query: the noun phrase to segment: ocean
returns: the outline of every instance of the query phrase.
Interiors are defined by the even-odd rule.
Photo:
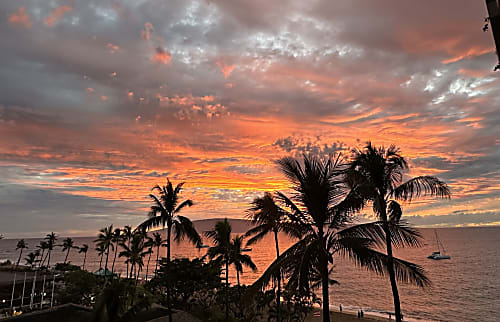
[[[413,286],[399,284],[401,304],[405,320],[424,321],[500,321],[500,227],[473,227],[469,228],[444,228],[436,229],[439,237],[451,259],[438,261],[426,259],[436,248],[434,237],[434,229],[420,229],[425,239],[425,245],[420,248],[408,248],[396,250],[396,256],[423,266],[432,283],[430,288],[423,290]],[[388,278],[381,277],[356,266],[349,260],[337,257],[333,276],[340,284],[330,288],[330,299],[332,308],[337,309],[341,303],[345,311],[356,311],[361,308],[366,312],[384,316],[393,311],[392,295]],[[265,270],[275,257],[274,238],[270,235],[252,247],[251,255],[258,268],[257,274],[246,269],[241,277],[242,283],[250,284]],[[96,271],[99,267],[99,258],[93,249],[93,237],[74,237],[75,245],[89,244],[92,250],[87,255],[86,269]],[[205,249],[198,250],[186,242],[173,244],[172,257],[197,257],[205,254]],[[15,251],[17,240],[5,239],[0,241],[0,259],[16,261],[19,253]],[[82,265],[83,254],[78,254],[77,250],[71,250],[68,261],[76,265]],[[64,261],[65,254],[59,247],[53,253],[51,263]],[[280,235],[280,248],[282,252],[294,242],[286,236]],[[25,239],[30,248],[23,253],[23,257],[39,243],[40,239]],[[116,258],[115,270],[124,274],[126,269],[122,259]],[[150,275],[154,268],[154,253],[149,268]],[[230,267],[230,278],[235,281],[235,272]],[[108,266],[114,261],[111,253]],[[166,249],[161,249],[161,255],[165,256]],[[62,243],[62,236],[57,243]]]

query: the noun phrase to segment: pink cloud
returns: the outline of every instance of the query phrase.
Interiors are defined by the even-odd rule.
[[[230,76],[235,67],[235,65],[227,65],[223,62],[222,61],[218,61],[216,62],[217,66],[221,69],[221,71],[226,79]]]
[[[163,64],[169,64],[171,61],[171,55],[169,52],[165,51],[165,49],[160,46],[155,49],[155,55],[150,59],[154,62],[160,63]]]
[[[20,7],[16,12],[9,15],[8,22],[14,25],[18,25],[24,27],[28,29],[31,28],[32,24],[30,16],[26,11],[25,7]]]
[[[70,6],[63,6],[55,8],[51,11],[50,15],[49,15],[44,19],[44,23],[48,26],[52,26],[59,20],[67,13],[73,10],[74,9]]]

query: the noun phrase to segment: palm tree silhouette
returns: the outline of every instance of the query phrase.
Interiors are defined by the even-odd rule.
[[[256,226],[246,232],[245,237],[253,236],[247,241],[247,246],[251,246],[266,236],[267,234],[272,233],[274,236],[276,251],[276,259],[280,256],[278,237],[278,232],[284,232],[293,237],[298,237],[301,235],[293,229],[293,226],[286,222],[286,211],[279,207],[270,193],[266,192],[263,197],[258,197],[253,200],[248,216],[252,222]],[[277,322],[280,322],[280,311],[281,283],[282,277],[279,271],[276,279],[277,285],[276,301],[277,307]]]
[[[113,240],[114,236],[113,225],[110,225],[99,230],[100,233],[95,241],[99,245],[100,245],[104,248],[106,256],[105,262],[105,266],[104,270],[105,274],[105,280],[108,273],[108,261],[110,249],[114,249]]]
[[[159,253],[160,247],[162,247],[166,246],[166,240],[164,240],[159,232],[155,232],[153,233],[153,237],[151,240],[151,245],[152,247],[156,247],[156,255],[155,270],[154,275],[156,278],[158,268],[159,260]]]
[[[111,269],[112,274],[114,274],[114,270],[116,258],[118,253],[118,245],[122,240],[122,234],[121,236],[122,231],[120,228],[116,228],[113,233],[112,239],[112,243],[114,243],[114,256],[112,266],[112,271]]]
[[[237,281],[238,289],[240,286],[240,276],[243,272],[243,266],[249,267],[252,271],[257,272],[257,267],[249,255],[243,253],[244,251],[243,247],[243,242],[244,236],[237,235],[239,236],[234,237],[231,242],[230,257],[231,262],[235,267],[237,275]]]
[[[16,265],[15,269],[17,269],[19,265],[21,259],[22,253],[24,249],[28,248],[28,245],[26,244],[24,239],[20,239],[22,240],[19,240],[16,246],[16,250],[20,250],[19,256]]]
[[[212,261],[215,257],[215,261],[225,265],[225,269],[226,291],[225,302],[226,310],[226,321],[230,320],[229,319],[229,277],[228,273],[229,269],[231,248],[231,236],[232,228],[226,217],[223,221],[218,221],[212,230],[205,232],[205,236],[212,239],[214,245],[208,249],[207,254]]]
[[[100,257],[99,268],[100,271],[102,268],[103,255],[105,254],[106,250],[105,246],[102,244],[98,243],[95,249]]]
[[[126,241],[126,244],[129,248],[130,246],[130,242],[133,236],[133,231],[131,227],[132,226],[125,225],[122,231],[122,236],[124,241]],[[126,275],[128,278],[129,274],[129,264],[127,261]]]
[[[136,232],[133,236],[130,243],[130,247],[122,242],[121,246],[125,249],[119,253],[118,257],[125,257],[127,262],[130,264],[130,272],[133,277],[137,280],[141,270],[144,265],[143,258],[148,254],[144,239],[144,235],[142,233]]]
[[[51,253],[55,246],[56,246],[55,243],[57,241],[57,237],[55,233],[54,232],[50,232],[52,233],[46,235],[45,239],[47,243],[47,257],[48,259],[47,264],[47,268],[50,268]]]
[[[328,267],[333,265],[333,258],[336,254],[350,258],[360,265],[383,275],[387,273],[387,256],[373,249],[383,244],[379,225],[352,225],[352,214],[364,207],[364,201],[355,189],[349,190],[343,179],[345,167],[340,157],[324,159],[310,155],[304,155],[302,162],[294,158],[283,158],[277,161],[282,171],[291,182],[295,193],[290,198],[278,191],[278,198],[285,207],[289,209],[286,213],[286,221],[294,225],[296,230],[303,236],[274,262],[252,286],[261,288],[268,284],[280,268],[288,280],[287,287],[303,295],[310,295],[314,287],[322,287],[323,322],[329,322],[329,285],[335,282],[330,277],[332,270]],[[428,282],[420,267],[398,259],[394,261],[400,280],[411,280],[420,286]],[[396,225],[394,230],[401,239],[412,238]]]
[[[141,224],[137,229],[149,229],[161,226],[163,229],[167,228],[167,266],[170,265],[171,257],[171,234],[173,229],[175,234],[174,239],[178,242],[187,237],[194,245],[201,246],[201,239],[191,221],[187,218],[178,214],[184,207],[194,205],[190,199],[179,202],[179,195],[182,190],[184,183],[180,183],[174,188],[170,180],[167,177],[167,185],[162,187],[158,185],[151,190],[158,192],[159,196],[149,194],[153,202],[148,219]],[[169,313],[169,322],[172,322],[170,290],[170,286],[167,284],[167,301]]]
[[[72,248],[75,248],[73,239],[69,237],[63,240],[62,249],[63,253],[65,251],[67,251],[64,262],[64,264],[66,264],[69,253]]]
[[[39,246],[37,246],[39,252],[41,249],[41,255],[40,252],[38,253],[40,257],[38,268],[41,268],[45,259],[44,257],[45,253],[45,252],[48,248],[48,244],[47,242],[43,240],[44,241],[40,241]]]
[[[84,258],[82,270],[86,270],[85,269],[86,258],[89,247],[87,244],[83,244],[79,249],[79,253],[84,253]]]
[[[405,201],[410,202],[415,198],[426,195],[446,198],[450,198],[450,191],[446,184],[433,176],[419,176],[404,182],[404,174],[408,169],[408,164],[404,157],[400,155],[400,150],[392,144],[387,150],[383,147],[374,147],[369,141],[363,150],[354,150],[354,157],[347,172],[347,180],[351,186],[357,186],[361,196],[373,204],[373,209],[379,221],[379,225],[383,228],[385,244],[388,258],[388,265],[389,275],[394,302],[396,321],[402,321],[399,294],[396,279],[397,274],[393,266],[393,254],[392,247],[394,243],[393,228],[395,224],[407,224],[401,219],[402,213],[402,208],[398,201]],[[413,235],[419,237],[418,232],[413,230]],[[408,232],[412,229],[407,226]]]
[[[30,268],[33,268],[34,264],[35,266],[37,256],[36,252],[31,252],[29,253],[28,254],[26,258],[25,256],[25,260],[26,264],[30,266]]]

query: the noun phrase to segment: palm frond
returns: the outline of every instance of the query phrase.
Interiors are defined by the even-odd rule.
[[[352,260],[359,265],[382,276],[388,276],[388,269],[389,257],[386,255],[371,248],[371,242],[369,239],[357,238],[348,238],[346,239],[339,239],[339,253],[344,256]],[[398,281],[415,285],[422,288],[430,286],[430,281],[426,276],[423,268],[418,265],[393,257],[393,265],[396,277]]]
[[[437,197],[448,198],[450,197],[450,191],[448,187],[445,183],[441,181],[437,178],[432,176],[420,176],[411,179],[397,187],[392,191],[391,195],[395,198],[401,200],[409,201],[422,195],[435,196]]]

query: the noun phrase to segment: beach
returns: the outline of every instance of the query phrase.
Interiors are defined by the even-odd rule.
[[[340,322],[348,322],[371,321],[389,321],[389,319],[365,314],[364,318],[358,318],[356,314],[351,312],[330,311],[331,321]],[[306,318],[305,322],[318,322],[322,321],[322,318],[320,309],[314,309],[316,310]]]

